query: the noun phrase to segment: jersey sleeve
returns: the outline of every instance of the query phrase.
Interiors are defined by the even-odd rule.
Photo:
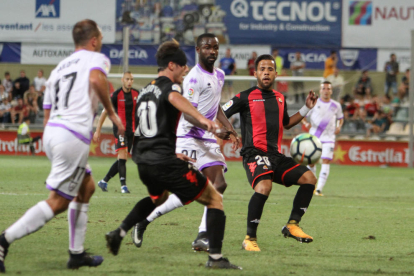
[[[232,99],[222,106],[223,111],[224,111],[227,118],[229,118],[233,115],[237,113],[241,112],[244,105],[244,102],[242,98],[242,96],[240,93],[235,96]]]
[[[53,83],[52,85],[53,79],[53,73],[52,71],[51,75],[47,81],[46,81],[43,102],[43,109],[50,110],[52,107],[52,95]]]
[[[289,124],[290,119],[287,109],[286,99],[284,102],[284,106],[283,121],[283,125],[285,126]]]
[[[91,68],[90,71],[94,70],[98,70],[105,74],[107,76],[110,71],[111,65],[111,63],[109,59],[104,55],[99,53],[99,54],[94,55],[91,60],[90,65]]]
[[[198,107],[201,92],[201,88],[199,84],[200,82],[196,78],[189,76],[184,81],[183,86],[184,90],[183,95],[186,99],[190,101],[192,105],[196,108]]]
[[[336,113],[336,119],[338,120],[343,119],[344,115],[343,116],[343,111],[341,105],[339,105]]]

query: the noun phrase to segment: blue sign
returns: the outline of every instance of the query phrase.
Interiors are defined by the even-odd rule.
[[[294,1],[254,0],[225,0],[216,2],[225,13],[223,22],[227,30],[226,34],[229,38],[230,44],[270,44],[279,47],[292,47],[290,46],[303,47],[315,46],[322,47],[341,47],[342,0],[298,0]]]
[[[35,13],[35,17],[38,18],[59,18],[60,16],[60,0],[36,0]]]
[[[129,61],[129,65],[138,65],[140,66],[145,65],[156,66],[157,64],[155,56],[159,45],[130,45],[128,53]],[[123,54],[123,49],[122,45],[112,44],[104,44],[101,52],[110,58],[112,65],[118,65],[122,64]],[[181,49],[185,52],[187,59],[187,66],[195,66],[195,54],[196,54],[194,46],[182,46]]]
[[[337,67],[342,70],[372,70],[376,71],[377,67],[377,49],[332,49],[337,52],[338,60]],[[306,69],[324,69],[325,62],[326,58],[330,55],[331,49],[315,49],[295,48],[288,49],[278,48],[280,56],[282,56],[284,60],[284,68],[290,68],[290,63],[294,61],[296,52],[300,52],[302,60],[306,63]]]
[[[19,43],[0,43],[0,62],[15,63],[20,63],[21,61],[21,44]]]

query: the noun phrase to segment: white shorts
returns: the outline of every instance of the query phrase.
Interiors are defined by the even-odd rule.
[[[50,173],[46,181],[46,185],[47,189],[55,191],[64,198],[71,200],[76,196],[86,173],[91,174],[91,170],[87,163],[89,152],[89,145],[80,140],[70,131],[61,127],[56,127],[46,126],[43,136],[43,143],[47,157],[48,157],[52,164]]]
[[[324,159],[333,160],[334,151],[335,143],[333,142],[324,142],[326,143],[322,143],[322,152],[321,159]]]
[[[177,138],[176,149],[176,153],[182,153],[196,160],[195,166],[201,171],[202,169],[217,165],[223,166],[225,173],[227,170],[227,166],[225,162],[225,158],[221,152],[220,147],[217,143],[191,138]]]

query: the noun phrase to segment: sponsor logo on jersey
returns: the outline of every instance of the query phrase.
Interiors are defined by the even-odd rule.
[[[255,170],[257,166],[256,162],[250,162],[252,163],[247,163],[247,164],[249,167],[249,169],[252,174],[253,177]]]
[[[279,102],[282,103],[283,102],[281,98],[278,98]]]
[[[223,110],[225,111],[229,109],[233,104],[233,102],[231,99],[230,101],[223,105]]]
[[[60,16],[60,0],[36,0],[35,13],[35,17],[38,18],[59,18]]]
[[[220,148],[216,148],[215,152],[216,150],[216,153],[221,154],[221,152]]]
[[[182,91],[180,85],[177,84],[173,84],[172,87],[173,92],[174,91],[178,91],[180,94]]]
[[[194,95],[194,90],[195,89],[191,88],[188,90],[188,96],[191,97]]]

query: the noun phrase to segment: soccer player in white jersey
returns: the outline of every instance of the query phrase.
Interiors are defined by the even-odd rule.
[[[92,256],[85,252],[83,245],[85,237],[88,218],[87,213],[89,205],[89,200],[94,192],[95,186],[87,161],[89,152],[89,147],[92,137],[93,120],[97,110],[98,98],[102,102],[108,113],[109,118],[117,125],[120,133],[124,134],[124,128],[121,121],[114,111],[109,98],[108,84],[106,76],[110,68],[110,60],[100,53],[102,42],[102,35],[95,21],[89,20],[84,20],[75,24],[72,33],[75,46],[75,51],[72,55],[60,62],[52,72],[46,84],[46,90],[44,99],[45,121],[45,127],[43,141],[46,153],[52,164],[51,172],[46,180],[46,188],[51,191],[47,200],[38,203],[27,211],[24,215],[0,235],[0,272],[5,272],[4,260],[7,254],[9,245],[19,239],[38,230],[54,217],[68,209],[69,235],[69,251],[70,257],[66,267],[70,269],[76,269],[82,266],[99,266],[104,259],[100,256]]]
[[[330,163],[333,158],[336,136],[340,131],[343,124],[343,112],[340,103],[332,99],[332,86],[330,82],[326,81],[320,85],[320,96],[314,108],[309,112],[307,116],[303,121],[306,127],[310,127],[309,133],[319,138],[322,144],[322,157],[321,155],[322,163],[321,170],[319,174],[317,186],[314,192],[315,195],[319,196],[323,196],[322,191],[328,178],[330,169]],[[316,166],[314,164],[307,167],[316,175]],[[305,119],[309,119],[309,122]]]
[[[218,38],[214,34],[206,33],[199,36],[197,40],[196,50],[199,58],[199,62],[188,74],[185,78],[183,84],[184,90],[183,94],[202,115],[213,121],[217,120],[224,126],[225,130],[216,136],[222,139],[231,139],[235,150],[238,148],[239,142],[235,131],[222,110],[220,104],[221,95],[225,74],[221,69],[213,67],[218,56],[219,44]],[[191,122],[195,119],[182,114],[178,124],[177,133],[176,154],[184,154],[191,158],[196,167],[209,179],[212,181],[214,186],[220,194],[223,194],[227,186],[224,176],[224,173],[227,169],[224,157],[214,135],[196,126]],[[135,226],[132,232],[133,241],[137,247],[141,247],[143,234],[147,225],[156,218],[173,210],[183,205],[176,195],[171,194],[166,202],[155,209],[146,219]],[[199,227],[199,233],[192,245],[193,249],[197,251],[208,251],[209,245],[207,237],[206,220],[207,207],[205,208],[201,223]]]

